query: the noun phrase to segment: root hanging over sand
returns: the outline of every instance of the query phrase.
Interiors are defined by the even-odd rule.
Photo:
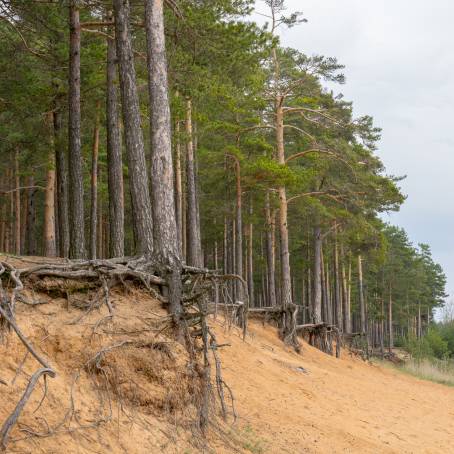
[[[227,420],[230,406],[232,417],[236,419],[233,393],[223,379],[221,361],[216,351],[221,347],[208,327],[207,317],[211,313],[210,298],[216,288],[226,287],[227,283],[238,280],[247,293],[247,286],[243,279],[235,275],[223,275],[211,270],[183,266],[178,272],[182,291],[177,312],[172,297],[172,288],[175,271],[159,265],[144,257],[107,260],[89,260],[38,262],[19,268],[6,261],[0,261],[0,336],[9,336],[11,331],[15,333],[28,352],[40,366],[30,378],[22,396],[0,430],[0,447],[5,450],[12,431],[38,383],[44,377],[45,393],[39,404],[39,409],[47,395],[47,377],[54,378],[57,372],[25,336],[16,322],[16,305],[20,302],[33,308],[47,302],[36,300],[30,301],[24,294],[26,289],[64,297],[71,306],[81,310],[82,314],[72,321],[71,325],[77,325],[92,312],[106,306],[108,314],[95,323],[89,341],[114,322],[116,315],[111,296],[113,288],[123,288],[128,292],[135,288],[144,290],[173,312],[165,318],[157,335],[164,330],[174,333],[175,341],[183,344],[190,361],[184,366],[186,378],[179,381],[189,384],[180,388],[174,399],[169,395],[163,406],[174,405],[185,396],[191,398],[198,408],[198,427],[203,436],[216,418],[216,406],[219,405],[222,417]],[[74,387],[83,371],[92,377],[100,395],[100,403],[107,400],[101,396],[113,394],[118,399],[137,399],[137,391],[127,387],[121,365],[121,361],[128,363],[138,355],[142,358],[139,362],[144,365],[143,357],[158,351],[159,361],[165,361],[164,356],[169,358],[173,355],[164,342],[159,341],[146,343],[132,339],[127,339],[103,348],[92,355],[75,374]],[[65,430],[74,430],[70,426],[71,420],[77,418],[72,387],[70,398],[71,405],[63,421],[52,428],[46,423],[47,429],[43,432],[25,427],[20,430],[32,437],[51,436]],[[236,309],[236,322],[242,323],[243,337],[246,336],[249,304],[247,298]],[[109,396],[108,413],[96,421],[96,426],[111,420],[112,408]],[[152,368],[141,372],[157,379],[158,374]],[[173,372],[175,389],[179,386],[177,372]],[[94,426],[79,423],[79,429]],[[214,377],[212,371],[211,356],[214,362]],[[215,384],[216,394],[213,390],[212,378]],[[128,334],[124,331],[117,334]]]

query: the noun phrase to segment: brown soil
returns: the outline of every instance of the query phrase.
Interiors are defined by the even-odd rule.
[[[37,411],[44,392],[42,380],[12,433],[8,452],[25,453],[125,453],[130,454],[215,452],[276,453],[454,453],[454,388],[419,380],[394,370],[366,363],[344,352],[340,361],[304,344],[302,355],[282,346],[275,328],[251,321],[249,335],[245,343],[237,329],[225,330],[220,319],[212,321],[219,343],[231,344],[221,349],[224,378],[234,392],[238,419],[235,424],[219,425],[203,448],[191,422],[194,416],[191,379],[185,367],[187,356],[183,348],[158,329],[166,313],[158,303],[138,290],[127,293],[114,292],[115,320],[103,322],[93,335],[94,325],[108,314],[105,306],[93,311],[76,324],[70,324],[84,312],[67,304],[67,299],[28,294],[29,298],[48,299],[48,304],[33,307],[17,303],[17,321],[28,337],[57,370],[57,378],[48,380],[47,397]],[[0,346],[0,376],[9,386],[0,384],[0,426],[10,413],[25,388],[28,378],[39,366],[28,356],[13,385],[18,366],[24,358],[25,350],[13,333]],[[102,363],[107,375],[109,394],[102,374],[91,372],[84,366],[98,351],[127,339],[134,339],[138,344],[120,348],[106,355]],[[75,409],[70,422],[54,430],[70,410],[71,387]],[[110,415],[110,422],[95,424]],[[40,437],[30,436],[31,431],[39,433]],[[75,381],[78,370],[81,376]]]

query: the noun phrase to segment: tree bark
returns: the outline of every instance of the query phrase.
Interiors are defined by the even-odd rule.
[[[274,210],[271,209],[270,202],[270,191],[267,191],[265,204],[266,218],[266,224],[267,228],[266,233],[266,247],[268,282],[268,296],[269,300],[268,303],[271,307],[276,305],[276,296],[275,273],[275,220]]]
[[[345,266],[345,260],[344,247],[342,242],[340,247],[341,261],[341,269],[342,291],[343,313],[343,329],[345,333],[351,333],[351,314],[349,300],[347,278]]]
[[[55,103],[53,115],[53,126],[55,153],[56,183],[56,201],[58,214],[57,218],[59,239],[58,243],[59,247],[59,255],[66,258],[69,257],[70,232],[69,223],[68,198],[68,163],[67,152],[64,147],[62,135],[62,116],[58,105]]]
[[[33,188],[34,184],[34,179],[33,174],[27,178],[28,194],[27,219],[26,230],[26,251],[28,255],[36,255],[36,249],[35,226],[36,213],[35,202],[35,195],[37,189]]]
[[[322,242],[321,261],[321,269],[322,277],[325,273],[325,281],[326,303],[326,318],[321,319],[330,325],[334,323],[333,322],[334,317],[332,296],[333,292],[332,293],[331,289],[330,268],[328,259],[325,266],[324,261],[323,244]]]
[[[235,208],[236,220],[235,225],[236,229],[235,236],[236,243],[235,250],[236,254],[235,261],[235,266],[236,272],[239,276],[244,277],[243,268],[243,233],[242,210],[242,197],[241,174],[241,168],[239,160],[235,156],[231,156],[234,160],[235,170],[236,192],[236,204]],[[236,293],[238,300],[244,302],[244,297],[245,297],[242,284],[240,282],[236,282]]]
[[[44,256],[49,257],[55,257],[56,255],[55,221],[55,171],[52,167],[47,170],[45,196],[44,219],[44,232],[43,236],[44,242]]]
[[[97,238],[98,216],[98,165],[99,143],[99,101],[96,107],[96,114],[93,137],[91,176],[91,201],[90,224],[90,259],[94,261],[97,257]]]
[[[0,252],[6,252],[5,246],[6,240],[5,242],[6,225],[7,209],[6,204],[5,197],[1,197],[0,200]],[[6,176],[6,172],[3,172],[0,176],[0,187],[2,191],[6,190],[6,184],[5,186]]]
[[[330,324],[330,317],[329,304],[330,306],[329,297],[329,280],[328,267],[325,268],[325,264],[323,248],[323,244],[321,245],[320,260],[320,280],[321,292],[322,310],[321,308],[322,320],[326,323]]]
[[[360,325],[361,333],[364,334],[366,333],[366,314],[363,283],[363,278],[362,259],[361,255],[358,255],[358,291],[359,295],[360,317]]]
[[[339,265],[339,253],[337,233],[337,225],[335,225],[334,236],[334,268],[335,290],[335,297],[336,319],[336,323],[340,331],[344,330],[342,299],[341,287]]]
[[[314,258],[313,295],[312,312],[311,316],[313,324],[317,324],[322,322],[322,297],[321,274],[321,263],[322,241],[321,228],[318,224],[314,229]]]
[[[384,301],[384,297],[382,297],[381,300],[381,311],[380,332],[380,349],[382,360],[384,357],[384,347],[385,327],[385,316]]]
[[[116,47],[119,66],[120,84],[122,103],[123,120],[125,135],[126,150],[129,172],[129,184],[131,195],[134,228],[136,233],[136,253],[143,255],[151,255],[153,248],[153,228],[149,182],[146,164],[138,96],[136,82],[136,76],[129,20],[130,7],[129,0],[114,0]]]
[[[117,78],[117,61],[115,41],[111,39],[107,39],[107,78],[106,111],[107,147],[107,160],[109,203],[109,227],[110,231],[109,246],[110,246],[109,257],[120,257],[124,256],[124,195],[123,166],[121,144],[118,109],[117,90],[116,82]],[[112,18],[112,13],[109,11],[108,20]]]
[[[419,300],[418,302],[418,339],[421,339],[422,335],[422,326],[421,309],[421,304]]]
[[[96,245],[96,257],[102,259],[106,257],[105,252],[105,240],[104,242],[105,234],[105,226],[104,217],[102,196],[98,193],[97,197],[98,201],[97,206],[97,221],[96,238],[97,236]],[[102,185],[102,170],[98,161],[98,178],[97,176],[98,184],[98,188]]]
[[[84,207],[83,166],[82,167],[81,136],[80,125],[81,121],[80,98],[80,41],[81,37],[79,13],[77,5],[77,0],[71,0],[69,7],[70,39],[69,76],[69,189],[70,247],[70,257],[76,259],[85,258]]]
[[[279,202],[279,219],[281,266],[281,302],[284,307],[288,305],[292,302],[290,258],[289,248],[287,202],[286,190],[285,186],[278,186]],[[284,130],[283,97],[279,96],[276,99],[276,134],[277,152],[278,164],[285,165]]]
[[[176,218],[178,230],[178,236],[180,251],[181,256],[183,257],[183,249],[184,251],[183,242],[184,231],[183,228],[183,199],[182,176],[181,150],[180,129],[180,122],[178,119],[176,122],[176,131],[175,160],[175,202]]]
[[[248,265],[247,267],[248,271],[247,276],[248,274],[248,283],[249,305],[254,308],[254,281],[253,258],[253,225],[252,221],[253,211],[252,197],[251,195],[249,206],[249,213],[250,217],[248,229],[248,252],[247,256],[248,258]]]
[[[147,43],[149,93],[151,104],[150,126],[152,151],[151,160],[152,203],[153,211],[155,256],[159,263],[172,269],[169,281],[169,297],[171,314],[178,318],[181,313],[181,297],[182,291],[181,274],[182,268],[175,210],[174,177],[172,156],[171,133],[171,121],[169,101],[165,44],[163,0],[147,0],[145,10],[145,20]]]
[[[389,353],[393,353],[392,352],[394,346],[393,331],[393,316],[392,309],[393,305],[392,296],[392,288],[390,284],[389,289],[389,293],[388,314],[388,322],[389,340],[388,347]]]
[[[14,197],[14,236],[15,254],[20,256],[21,252],[21,234],[20,230],[21,226],[21,202],[20,197],[21,193],[20,188],[19,160],[19,151],[16,147],[14,157],[14,182],[15,186]]]
[[[12,161],[12,165],[7,172],[7,176],[9,187],[11,191],[9,195],[9,210],[7,227],[7,231],[6,240],[7,246],[6,251],[10,253],[15,253],[14,240],[14,215],[15,217],[14,208],[14,196],[15,198],[14,192],[15,184],[13,167],[14,169],[14,164]]]
[[[202,259],[201,242],[201,237],[198,224],[197,207],[197,195],[194,148],[193,143],[192,118],[192,103],[190,99],[187,99],[186,106],[186,124],[187,144],[186,167],[187,197],[186,235],[187,239],[187,263],[192,266],[203,267]]]

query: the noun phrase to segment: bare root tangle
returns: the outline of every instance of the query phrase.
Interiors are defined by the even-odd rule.
[[[293,304],[288,304],[283,307],[282,320],[282,325],[281,332],[285,343],[292,346],[296,350],[294,351],[300,352],[300,344],[297,337],[297,332],[296,328],[297,324],[297,315],[299,307],[295,304],[291,303]]]
[[[11,317],[13,317],[13,313],[10,302],[4,289],[3,288],[2,279],[2,275],[5,273],[6,269],[3,263],[4,262],[0,262],[0,308]],[[4,317],[0,317],[0,337],[6,329],[9,329],[9,325]]]
[[[352,355],[356,355],[360,356],[363,360],[367,360],[369,357],[369,346],[368,337],[366,333],[356,332],[358,333],[343,334],[343,338],[347,348]]]
[[[115,349],[123,347],[128,345],[137,344],[137,342],[130,340],[126,340],[119,343],[105,348],[98,352],[85,364],[85,368],[89,370],[101,370],[101,362],[104,356],[109,352]]]
[[[237,418],[234,403],[234,397],[232,392],[229,386],[225,382],[222,377],[222,373],[221,362],[219,357],[217,353],[218,348],[229,346],[228,344],[222,345],[218,345],[217,340],[215,336],[211,330],[207,330],[210,337],[210,347],[212,351],[215,362],[216,370],[216,383],[218,394],[220,400],[222,413],[224,419],[226,420],[227,416],[227,413],[225,400],[224,387],[228,390],[231,400],[232,411],[235,422]]]
[[[265,321],[265,322],[273,318],[277,320],[280,326],[280,330],[281,336],[285,343],[293,347],[298,353],[301,347],[297,337],[297,315],[301,306],[291,303],[291,304],[268,307],[254,308],[249,308],[249,313],[253,316],[263,316]]]
[[[92,422],[83,424],[79,419],[75,406],[74,389],[80,377],[80,370],[74,376],[69,395],[70,405],[62,420],[53,427],[50,427],[46,420],[41,417],[37,418],[45,425],[46,432],[39,432],[24,424],[17,423],[19,424],[21,432],[26,433],[26,438],[34,437],[41,438],[45,438],[66,433],[70,434],[78,431],[96,428],[102,424],[111,421],[112,417],[112,407],[109,399],[109,414],[106,416],[102,416],[104,401],[103,397],[99,395],[100,410],[98,410],[99,418]],[[77,427],[71,427],[73,420],[77,423]],[[24,438],[17,438],[13,441],[18,441]]]
[[[21,270],[17,270],[8,263],[5,262],[1,264],[5,268],[10,272],[10,277],[15,282],[15,286],[11,294],[9,304],[11,313],[14,317],[14,312],[16,299],[19,292],[23,289],[23,285],[20,279]]]
[[[49,303],[49,301],[43,300],[34,300],[30,301],[26,299],[23,295],[19,294],[17,297],[17,301],[18,301],[29,306],[35,306],[44,305]]]
[[[7,313],[0,306],[0,315],[14,330],[21,341],[27,349],[27,350],[43,367],[33,374],[22,397],[19,401],[14,410],[4,423],[0,431],[0,448],[4,450],[7,444],[10,431],[16,423],[22,411],[29,399],[40,377],[48,375],[53,378],[57,375],[53,368],[49,365],[47,361],[40,356],[23,334],[17,325]],[[16,288],[24,288],[16,282]],[[43,399],[39,405],[41,406]]]
[[[36,351],[32,345],[26,338],[14,320],[14,315],[15,301],[18,294],[24,288],[20,277],[21,271],[16,269],[7,263],[1,262],[0,276],[4,273],[6,268],[10,273],[10,275],[15,284],[15,286],[11,293],[9,300],[2,288],[1,291],[2,304],[0,306],[0,314],[1,326],[11,328],[15,331],[18,337],[27,350],[37,361],[43,367],[34,373],[30,379],[25,391],[14,410],[4,423],[0,431],[0,447],[3,451],[6,448],[10,431],[15,425],[38,382],[41,376],[46,376],[55,377],[56,373],[46,360]],[[45,394],[39,405],[40,407],[46,395]],[[1,284],[1,276],[0,278],[0,286]]]
[[[14,410],[4,423],[0,431],[0,449],[6,450],[9,434],[12,428],[13,428],[26,404],[30,398],[41,376],[46,375],[53,377],[55,377],[55,373],[52,369],[48,368],[41,368],[34,373],[31,378],[24,393],[19,401],[16,406]]]
[[[26,338],[21,331],[17,325],[6,313],[1,307],[0,310],[0,314],[8,323],[14,330],[21,341],[34,358],[46,369],[52,369],[45,359],[42,358],[36,351],[31,344]]]
[[[309,335],[309,343],[324,352],[333,355],[333,340],[336,344],[335,354],[338,359],[340,356],[342,341],[342,336],[337,326],[324,323],[319,323],[317,324],[312,324],[296,325],[296,331],[302,333],[302,335],[307,334]]]
[[[183,308],[183,314],[186,319],[195,319],[196,323],[191,326],[192,331],[189,335],[191,339],[201,338],[202,344],[201,350],[203,363],[199,374],[202,386],[200,391],[201,399],[199,413],[201,431],[204,435],[208,427],[210,397],[212,393],[211,374],[211,367],[209,356],[211,350],[215,365],[215,381],[222,417],[227,420],[227,408],[224,389],[228,391],[231,401],[233,415],[236,420],[233,393],[223,379],[221,369],[221,362],[217,352],[219,346],[213,332],[209,329],[206,318],[209,313],[208,293],[218,286],[222,291],[225,301],[222,305],[226,311],[226,320],[239,323],[243,330],[243,338],[245,338],[247,331],[249,300],[245,281],[241,277],[234,275],[222,275],[207,270],[190,267],[184,267],[185,275],[183,281],[187,289],[185,301]],[[245,289],[246,301],[234,301],[227,289],[226,283],[233,280],[239,280]],[[194,349],[192,341],[190,349]]]
[[[147,257],[135,257],[110,260],[80,260],[61,263],[41,263],[17,270],[8,263],[0,262],[0,322],[5,326],[14,330],[31,355],[43,366],[33,377],[15,411],[3,426],[6,445],[8,433],[15,423],[42,374],[54,377],[55,373],[46,360],[41,357],[22,333],[14,320],[14,303],[16,299],[25,300],[19,293],[24,287],[22,280],[44,282],[48,280],[56,285],[52,289],[68,292],[67,282],[79,289],[94,289],[96,296],[87,304],[86,300],[80,303],[86,312],[72,323],[77,323],[90,311],[105,304],[109,315],[101,318],[93,327],[93,336],[101,324],[114,317],[114,309],[110,301],[110,289],[116,285],[127,286],[127,281],[143,287],[164,305],[176,304],[172,297],[172,283],[168,279],[175,279],[172,269],[156,264]],[[168,317],[161,331],[174,324],[184,340],[193,369],[198,372],[198,385],[200,389],[199,427],[204,434],[211,419],[209,413],[212,396],[210,352],[214,359],[216,387],[223,418],[227,418],[226,392],[230,397],[233,415],[236,419],[233,393],[222,378],[220,358],[217,353],[218,345],[215,337],[208,327],[207,316],[211,313],[209,299],[216,287],[224,290],[224,305],[231,310],[232,323],[237,323],[242,327],[244,339],[246,337],[249,312],[249,301],[247,284],[241,277],[233,274],[224,275],[205,269],[183,266],[178,274],[181,275],[182,293],[178,298],[181,304],[178,315],[173,314]],[[136,341],[127,340],[102,349],[83,366],[87,372],[96,372],[107,380],[106,373],[101,364],[106,354],[115,349],[134,344],[138,345]],[[42,434],[31,430],[24,430],[31,436],[49,436],[58,432],[65,423],[78,416],[75,414],[73,394],[71,390],[71,408],[61,425]],[[229,283],[237,280],[244,288],[245,301],[235,301],[229,292]],[[1,276],[6,272],[14,283],[9,298],[1,286]],[[41,304],[33,301],[32,306]],[[38,407],[46,396],[46,392]],[[73,304],[79,304],[74,299]],[[106,393],[108,385],[106,380]]]

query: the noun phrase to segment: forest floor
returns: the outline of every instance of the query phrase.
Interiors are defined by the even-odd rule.
[[[367,363],[343,350],[341,359],[333,358],[303,343],[302,355],[284,347],[275,328],[251,320],[248,338],[243,342],[240,331],[234,328],[226,330],[221,317],[211,322],[220,344],[230,344],[220,350],[224,379],[234,392],[237,422],[221,425],[210,436],[205,448],[195,439],[185,401],[188,385],[184,373],[186,357],[184,349],[155,327],[166,315],[159,303],[140,291],[132,289],[129,293],[115,291],[112,296],[115,313],[114,321],[107,320],[98,324],[108,313],[104,305],[78,320],[83,312],[61,296],[26,293],[30,299],[44,301],[48,303],[32,307],[17,302],[17,322],[27,336],[48,359],[57,371],[57,378],[48,380],[47,398],[39,405],[45,390],[41,380],[12,434],[7,452],[59,454],[118,453],[136,454],[165,453],[374,453],[454,453],[454,388],[418,379],[390,368]],[[13,409],[37,365],[12,332],[0,346],[0,378],[6,385],[0,383],[0,426]],[[131,339],[138,343],[106,354],[102,362],[115,396],[107,397],[104,381],[83,366],[102,349]],[[153,341],[159,348],[149,347]]]

